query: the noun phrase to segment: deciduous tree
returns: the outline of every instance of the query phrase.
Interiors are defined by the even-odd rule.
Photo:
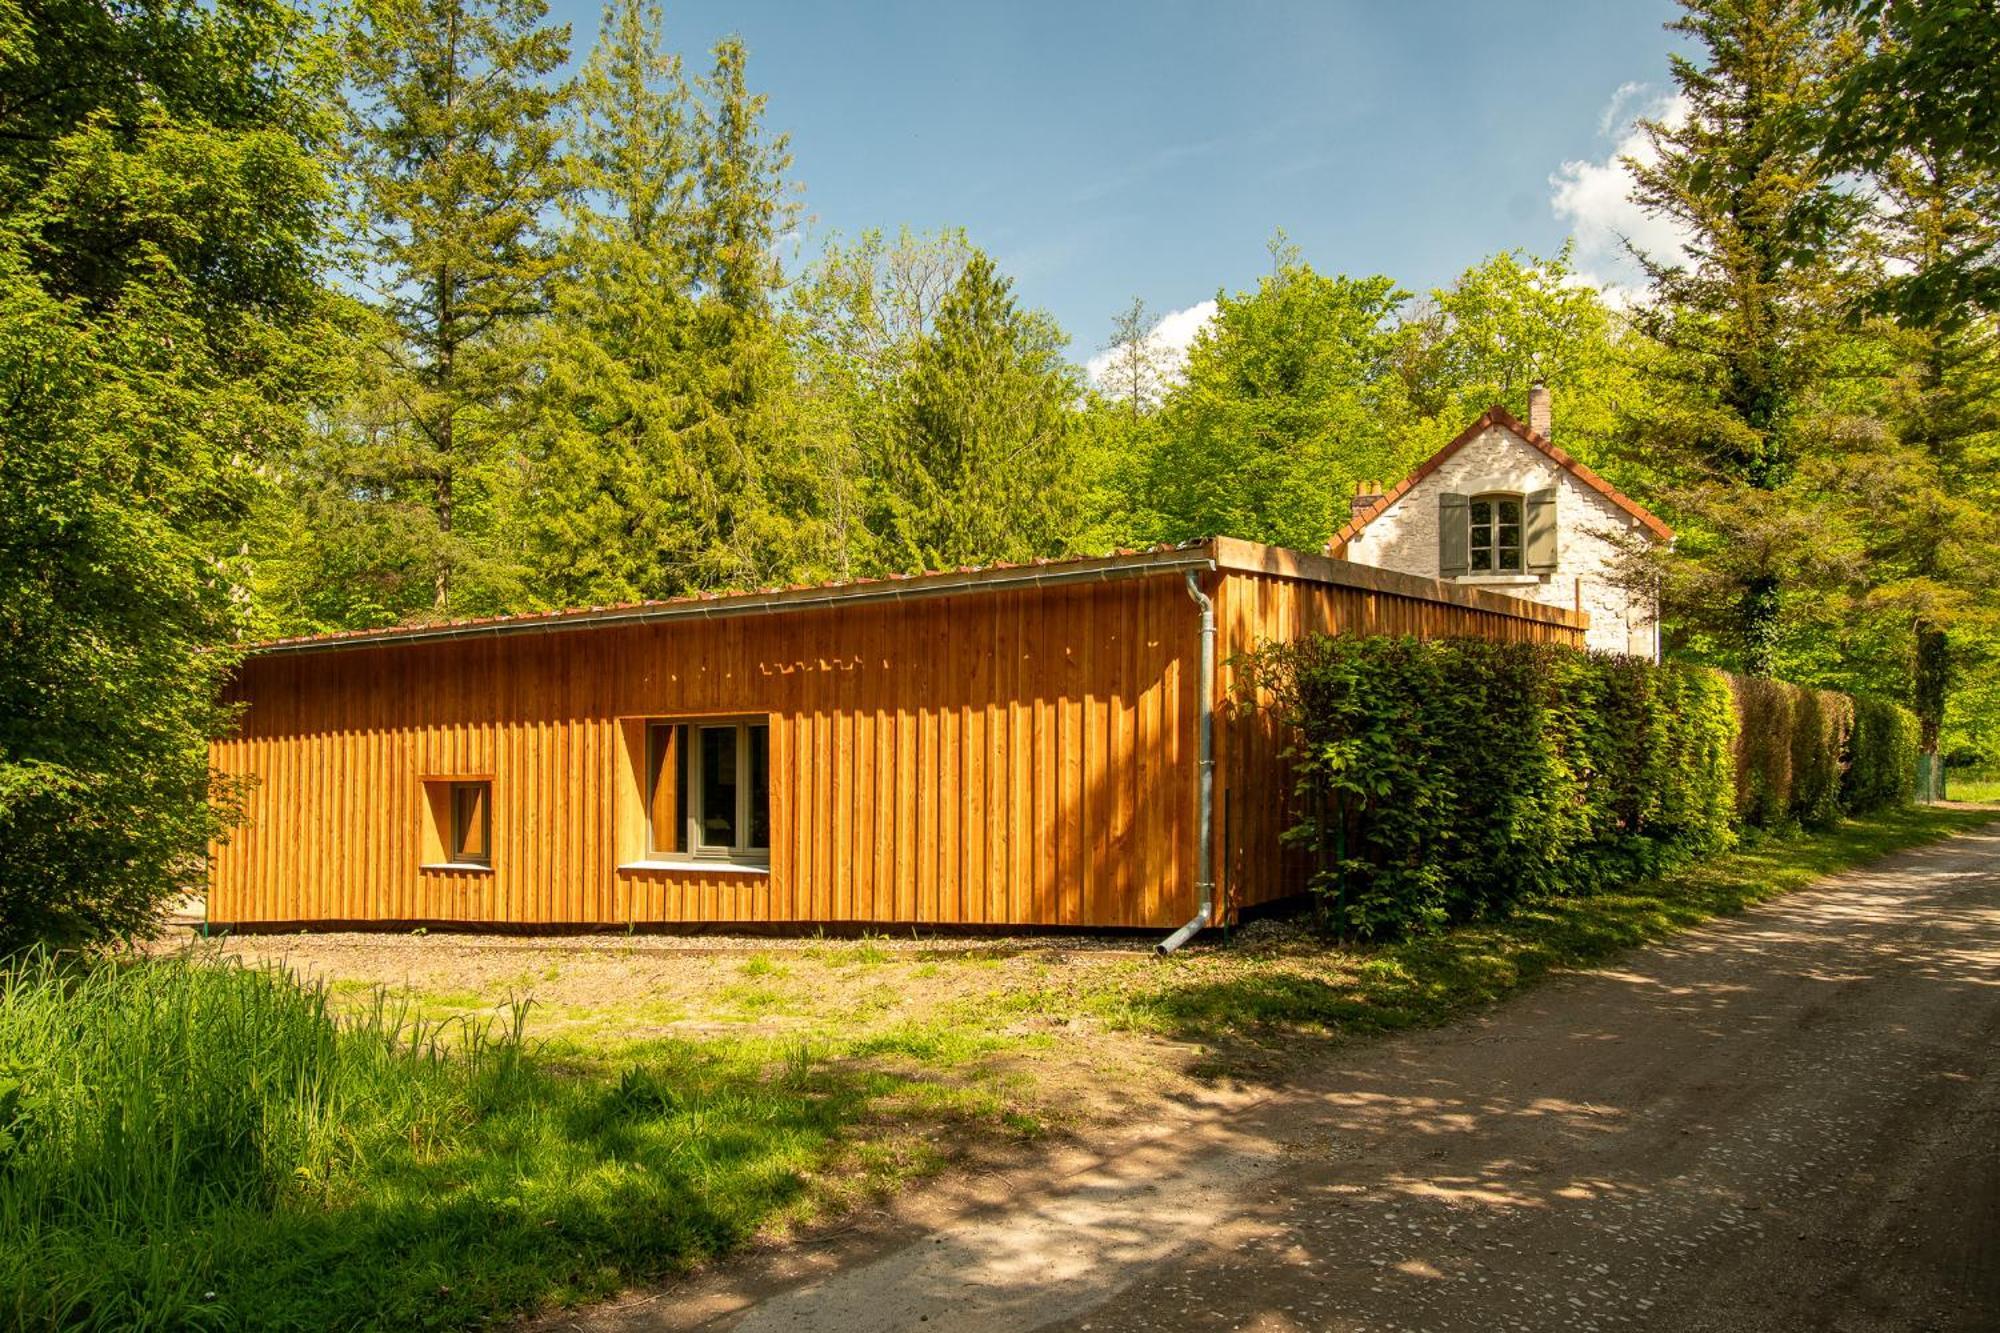
[[[1190,348],[1185,377],[1162,408],[1158,443],[1141,470],[1144,511],[1135,521],[1143,537],[1174,542],[1223,533],[1313,550],[1323,545],[1346,517],[1347,500],[1357,479],[1394,477],[1413,461],[1393,444],[1386,419],[1401,416],[1401,386],[1393,372],[1393,314],[1406,296],[1389,277],[1324,277],[1290,254],[1252,291],[1218,294],[1218,313]]]
[[[293,446],[323,381],[328,301],[320,284],[323,234],[332,197],[326,175],[332,66],[305,12],[270,0],[105,5],[69,0],[29,8],[0,0],[0,308],[0,954],[31,942],[84,943],[146,930],[163,897],[198,883],[205,844],[226,830],[234,792],[210,772],[207,745],[230,719],[218,693],[242,619],[243,570],[230,539],[259,486],[259,466]]]
[[[1410,415],[1411,447],[1420,453],[1443,444],[1483,410],[1498,402],[1526,421],[1529,391],[1537,381],[1549,385],[1556,397],[1562,448],[1599,467],[1619,434],[1624,409],[1635,393],[1635,350],[1624,320],[1590,287],[1578,280],[1567,246],[1552,257],[1539,258],[1516,252],[1499,253],[1469,268],[1449,286],[1435,290],[1400,322],[1395,342],[1395,361]]]

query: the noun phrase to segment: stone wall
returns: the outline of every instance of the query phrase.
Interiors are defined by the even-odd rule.
[[[1654,539],[1630,514],[1504,427],[1495,425],[1469,442],[1349,541],[1346,557],[1358,563],[1434,578],[1439,577],[1439,496],[1444,493],[1529,492],[1557,488],[1558,566],[1550,575],[1474,575],[1453,581],[1586,612],[1592,617],[1586,640],[1590,648],[1649,657],[1655,653],[1656,612],[1652,596],[1622,587],[1617,574],[1629,553]]]

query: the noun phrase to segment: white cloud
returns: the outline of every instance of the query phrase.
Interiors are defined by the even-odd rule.
[[[1649,85],[1636,81],[1629,81],[1620,85],[1607,103],[1599,118],[1598,131],[1599,137],[1612,138],[1615,132],[1622,133],[1629,127],[1628,111],[1637,100],[1647,93]]]
[[[1215,316],[1219,307],[1212,298],[1186,308],[1170,311],[1155,324],[1147,336],[1147,341],[1165,378],[1170,382],[1178,380],[1183,372],[1188,350],[1197,335]],[[1115,356],[1114,350],[1106,349],[1089,358],[1085,367],[1092,383],[1101,386]]]
[[[1600,135],[1613,143],[1602,159],[1566,160],[1550,178],[1552,211],[1569,224],[1576,241],[1575,261],[1580,276],[1621,304],[1643,296],[1644,273],[1629,251],[1628,244],[1653,258],[1671,261],[1684,256],[1686,233],[1675,222],[1648,212],[1630,198],[1633,179],[1624,159],[1650,164],[1658,156],[1636,121],[1642,117],[1677,124],[1685,120],[1689,107],[1680,94],[1645,97],[1645,86],[1627,83],[1614,92],[1600,119]]]
[[[1160,320],[1149,336],[1149,341],[1157,350],[1172,356],[1174,363],[1174,373],[1178,374],[1189,348],[1197,335],[1217,315],[1218,307],[1216,300],[1210,299],[1181,310],[1171,311]]]

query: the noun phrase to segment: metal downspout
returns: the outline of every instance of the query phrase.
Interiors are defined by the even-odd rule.
[[[1212,599],[1202,591],[1197,571],[1189,570],[1185,574],[1187,590],[1200,609],[1200,656],[1198,670],[1199,709],[1198,782],[1199,798],[1198,825],[1198,877],[1199,909],[1193,918],[1156,946],[1156,953],[1163,957],[1172,953],[1215,919],[1215,889],[1212,861],[1212,837],[1214,802],[1213,697],[1216,644],[1216,624]]]

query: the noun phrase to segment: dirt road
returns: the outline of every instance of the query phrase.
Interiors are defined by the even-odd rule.
[[[1098,1155],[986,1180],[817,1248],[764,1257],[576,1321],[592,1329],[892,1330],[1160,1329],[1501,1330],[1897,1330],[2000,1329],[2000,826],[1886,860],[1629,958],[1613,969],[1559,979],[1471,1024],[1347,1050],[1311,1077],[1257,1103],[1134,1131]]]

